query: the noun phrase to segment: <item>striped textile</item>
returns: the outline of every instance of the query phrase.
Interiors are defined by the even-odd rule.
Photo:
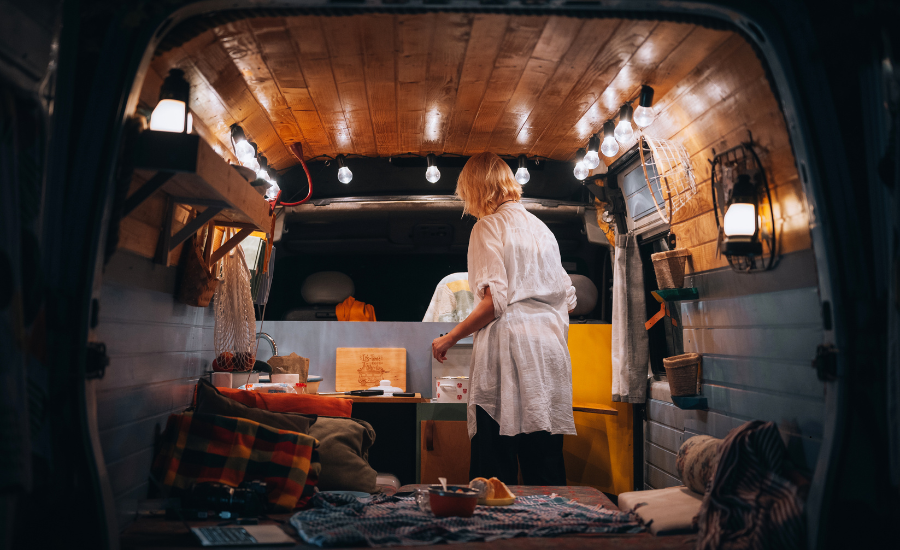
[[[786,478],[789,467],[785,447],[775,424],[771,422],[751,421],[733,430],[723,441],[719,448],[717,469],[710,482],[695,521],[699,529],[697,550],[716,549],[747,550],[766,549],[800,549],[806,547],[805,519],[803,513],[803,504],[793,483]]]
[[[307,504],[313,494],[321,466],[315,448],[318,442],[308,435],[277,429],[248,420],[221,416],[192,413],[184,413],[169,416],[159,452],[154,462],[153,471],[164,486],[171,488],[173,497],[197,483],[214,482],[234,487],[245,481],[263,480],[267,485],[267,498],[274,511],[289,511]]]
[[[454,517],[436,518],[432,513],[420,511],[413,497],[393,497],[381,495],[358,499],[350,495],[319,493],[310,502],[312,509],[295,514],[290,521],[305,543],[319,547],[358,547],[417,546],[434,544],[497,540],[518,537],[555,537],[574,534],[638,533],[644,529],[635,515],[621,511],[583,505],[565,498],[539,495],[517,497],[516,504],[508,506],[478,506],[474,516],[467,518]]]

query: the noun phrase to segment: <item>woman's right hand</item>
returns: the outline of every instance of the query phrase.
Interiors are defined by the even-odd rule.
[[[442,336],[434,339],[432,344],[433,356],[438,362],[443,363],[446,358],[447,350],[454,345],[455,345],[456,341],[449,332],[448,334]]]

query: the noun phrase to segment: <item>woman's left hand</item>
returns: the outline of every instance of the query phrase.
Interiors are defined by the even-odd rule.
[[[446,351],[457,342],[449,333],[445,335],[434,339],[432,343],[433,356],[438,362],[443,363],[446,358]]]

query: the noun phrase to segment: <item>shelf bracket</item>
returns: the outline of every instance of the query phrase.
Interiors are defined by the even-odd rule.
[[[224,209],[221,207],[208,207],[195,218],[187,223],[184,227],[171,237],[169,244],[169,251],[170,251],[185,241],[198,231],[208,222],[214,218],[217,214]]]
[[[240,230],[237,234],[213,252],[210,261],[210,265],[213,265],[232,249],[235,247],[253,232],[254,230],[249,228],[245,228]]]
[[[159,171],[142,185],[142,186],[126,199],[124,204],[122,217],[128,216],[130,213],[168,182],[168,180],[176,173],[169,171]]]

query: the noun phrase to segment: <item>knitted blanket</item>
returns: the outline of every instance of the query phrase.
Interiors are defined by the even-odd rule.
[[[561,497],[535,496],[518,497],[516,504],[503,507],[479,506],[472,518],[437,518],[429,512],[421,512],[412,497],[390,497],[381,495],[360,499],[347,495],[320,493],[311,498],[311,510],[299,512],[289,520],[306,543],[324,548],[354,546],[384,547],[389,546],[416,546],[452,542],[488,541],[524,536],[531,537],[553,537],[569,534],[635,533],[643,530],[638,518],[633,514],[586,506]]]
[[[243,481],[261,480],[267,483],[267,498],[275,511],[290,511],[307,503],[314,491],[320,467],[315,439],[307,435],[277,429],[248,420],[214,415],[185,413],[169,416],[160,451],[154,461],[154,473],[164,486],[172,488],[173,496],[197,483],[214,482],[236,487]]]
[[[800,549],[806,546],[805,522],[803,516],[803,506],[795,485],[787,479],[788,464],[785,447],[775,424],[771,422],[751,421],[731,431],[719,447],[717,468],[702,502],[700,510],[695,520],[699,528],[697,550],[729,549],[736,550]]]

